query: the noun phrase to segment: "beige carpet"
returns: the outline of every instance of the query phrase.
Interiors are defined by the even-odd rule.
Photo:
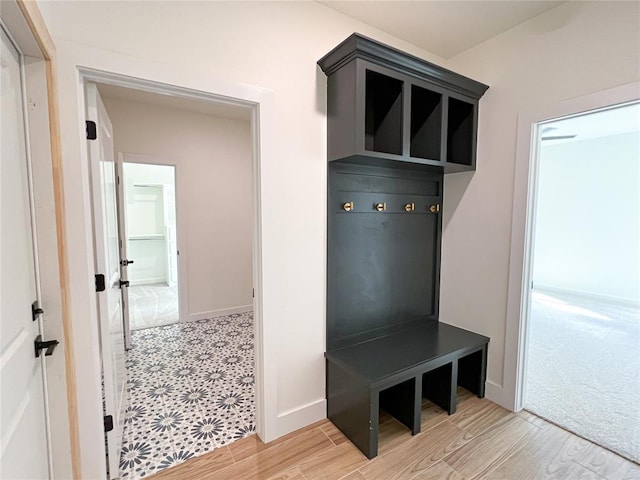
[[[640,463],[640,308],[619,302],[547,291],[534,291],[530,323],[525,408],[592,441]]]

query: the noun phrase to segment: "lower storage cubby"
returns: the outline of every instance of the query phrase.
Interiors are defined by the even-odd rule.
[[[416,414],[419,410],[416,401],[416,379],[412,378],[404,382],[400,383],[381,391],[379,395],[379,403],[380,409],[384,410],[410,429],[414,434],[419,432],[419,418]]]
[[[449,363],[427,372],[422,375],[422,397],[439,406],[450,414],[454,413],[456,408],[455,397],[456,393],[455,386],[452,380],[452,375],[453,363]]]
[[[486,349],[482,349],[460,358],[458,360],[457,384],[467,390],[482,398],[485,394],[486,357],[487,353]]]

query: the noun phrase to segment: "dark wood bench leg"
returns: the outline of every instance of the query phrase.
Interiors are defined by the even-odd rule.
[[[378,443],[378,423],[379,409],[377,392],[372,392],[368,385],[362,382],[355,376],[350,374],[328,360],[327,365],[327,416],[362,452],[369,459],[377,457]]]
[[[420,412],[419,408],[421,404],[421,377],[411,379],[381,391],[379,396],[380,400],[380,407],[393,416],[411,430],[413,435],[420,433]]]
[[[422,408],[422,375],[418,375],[415,379],[414,402],[414,425],[412,431],[412,435],[415,435],[421,432]]]
[[[476,394],[479,398],[483,398],[485,394],[486,371],[487,361],[487,347],[486,345],[481,349],[468,355],[459,359],[459,364],[458,385]]]
[[[481,370],[479,377],[480,384],[478,387],[478,394],[477,394],[479,398],[485,398],[486,379],[487,367],[487,363],[488,345],[485,345],[482,350]]]
[[[456,407],[456,395],[457,360],[423,374],[422,396],[444,409],[450,414],[455,413]]]
[[[456,359],[452,361],[450,383],[450,387],[449,396],[450,394],[449,403],[449,407],[447,410],[448,414],[451,415],[455,413],[457,408],[457,395],[458,373],[458,360]]]

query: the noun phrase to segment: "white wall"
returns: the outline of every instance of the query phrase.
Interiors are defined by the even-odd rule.
[[[445,178],[444,227],[441,282],[441,319],[460,326],[478,330],[490,336],[487,392],[490,397],[510,406],[502,390],[504,369],[507,365],[504,357],[513,193],[518,113],[538,110],[542,106],[639,80],[638,59],[640,55],[640,2],[568,2],[458,55],[447,64],[449,68],[488,84],[490,88],[481,101],[480,109],[477,172],[449,175]]]
[[[182,214],[178,228],[184,231],[185,245],[179,245],[180,262],[186,262],[186,319],[206,318],[232,309],[249,308],[252,304],[252,154],[251,127],[249,121],[222,118],[205,114],[105,97],[104,102],[114,127],[115,151],[154,156],[176,165],[178,215]]]
[[[556,144],[543,142],[539,159],[538,190],[534,253],[533,281],[536,288],[545,287],[616,298],[636,302],[640,301],[640,134],[637,132]]]

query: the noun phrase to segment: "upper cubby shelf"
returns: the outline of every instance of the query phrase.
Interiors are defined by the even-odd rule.
[[[328,155],[330,161],[337,160],[376,165],[389,165],[399,161],[428,165],[446,173],[475,170],[478,102],[488,86],[391,47],[354,33],[317,62],[328,77]]]

